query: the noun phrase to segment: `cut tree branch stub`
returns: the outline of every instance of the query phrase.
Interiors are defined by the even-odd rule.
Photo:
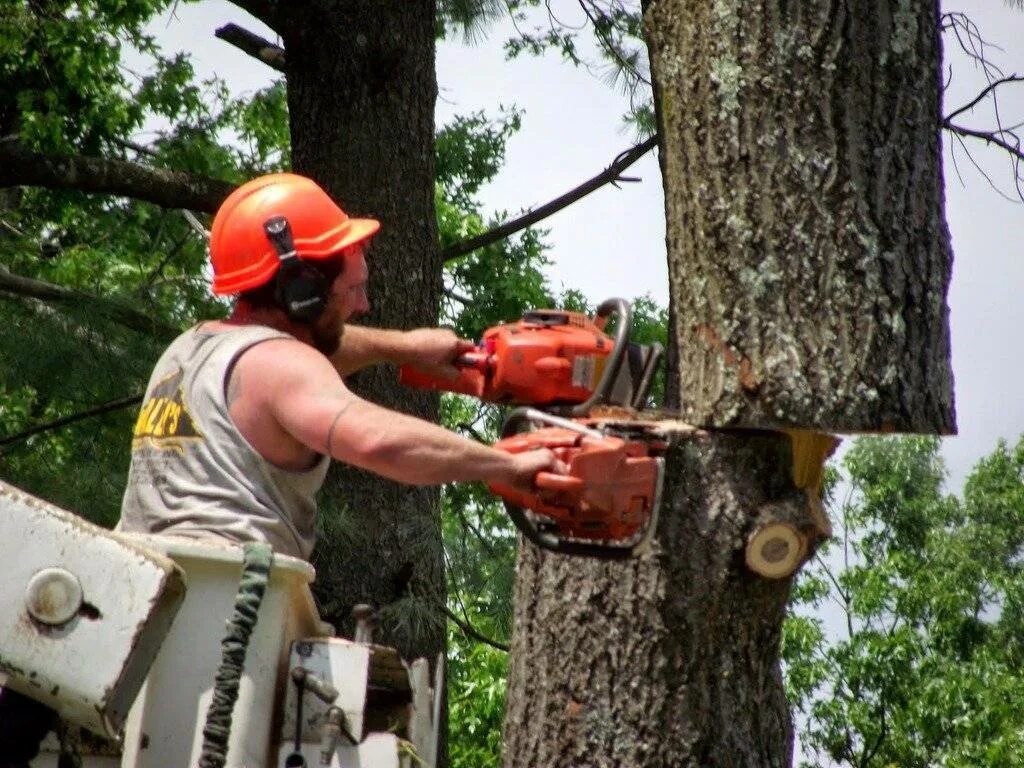
[[[279,4],[274,0],[231,0],[232,4],[254,17],[273,30],[277,30],[279,26]]]
[[[259,60],[268,66],[280,72],[285,72],[285,50],[271,42],[233,23],[229,23],[215,30],[216,37],[238,48],[245,53]]]

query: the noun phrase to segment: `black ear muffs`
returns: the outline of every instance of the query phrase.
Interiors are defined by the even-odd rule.
[[[323,274],[313,266],[302,261],[296,253],[289,223],[284,216],[276,216],[264,221],[264,229],[281,262],[275,277],[275,300],[291,320],[304,323],[314,322],[325,309],[330,288],[330,284]]]

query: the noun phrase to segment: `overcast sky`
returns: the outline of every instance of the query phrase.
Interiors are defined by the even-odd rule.
[[[1024,430],[1024,403],[1018,393],[1024,369],[1018,361],[1018,339],[1024,324],[1019,288],[1024,282],[1024,268],[1016,235],[1024,218],[1024,210],[1018,200],[1007,200],[995,193],[952,138],[946,134],[947,215],[955,252],[954,276],[950,296],[959,435],[943,442],[954,490],[978,458],[991,451],[998,436],[1014,443]],[[506,61],[501,46],[508,30],[497,28],[475,46],[446,41],[438,50],[438,126],[456,115],[482,110],[496,115],[500,105],[515,105],[524,111],[523,129],[509,141],[506,168],[480,195],[488,209],[514,212],[544,203],[597,173],[636,139],[620,120],[628,105],[622,95],[587,72],[564,65],[553,56]],[[594,302],[615,294],[630,297],[648,294],[664,305],[668,297],[660,171],[653,151],[627,173],[643,178],[641,183],[603,188],[542,224],[551,230],[551,280],[557,286],[580,288]],[[269,84],[278,74],[212,36],[215,28],[230,21],[270,36],[258,23],[229,3],[211,0],[178,6],[174,20],[166,17],[152,26],[168,50],[189,50],[201,74],[218,73],[240,94]],[[1008,75],[1024,68],[1024,11],[1013,10],[998,0],[972,0],[943,10],[967,12],[992,46],[991,57]],[[970,100],[985,84],[977,67],[971,66],[947,35],[947,113]],[[971,147],[975,159],[1010,197],[1015,194],[1006,157],[975,142]],[[1007,90],[1001,102],[1004,125],[1019,122],[1024,114],[1024,83],[1014,92]],[[981,107],[961,121],[975,128],[992,128],[991,109]],[[572,21],[579,5],[568,0],[553,3]]]

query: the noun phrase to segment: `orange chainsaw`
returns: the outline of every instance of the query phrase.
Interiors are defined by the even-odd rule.
[[[641,345],[628,342],[632,310],[625,300],[614,298],[601,303],[592,319],[581,313],[558,310],[531,310],[517,322],[500,324],[485,331],[477,349],[461,355],[454,363],[461,369],[460,377],[454,380],[431,376],[409,365],[401,366],[398,380],[407,386],[468,394],[488,402],[532,406],[575,416],[587,414],[595,404],[611,404],[642,408],[662,351],[661,344]],[[619,316],[614,339],[603,331],[611,315]]]
[[[565,419],[534,409],[521,408],[513,411],[505,421],[502,438],[494,447],[514,454],[547,447],[570,468],[567,475],[538,472],[532,492],[522,492],[507,486],[489,483],[489,490],[503,498],[508,514],[524,536],[542,548],[553,552],[607,559],[625,559],[640,554],[653,535],[656,526],[663,482],[665,444],[593,427],[584,419]]]

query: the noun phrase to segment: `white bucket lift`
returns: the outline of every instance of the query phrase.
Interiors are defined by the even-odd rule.
[[[107,736],[120,736],[121,768],[159,768],[197,765],[226,623],[232,612],[243,563],[242,548],[213,541],[109,533],[0,482],[0,540],[17,568],[8,567],[0,586],[0,666],[12,687],[57,709],[67,720]],[[315,573],[306,561],[276,554],[246,654],[232,720],[225,766],[232,768],[326,767],[341,768],[405,768],[436,765],[441,659],[433,682],[423,659],[406,666],[394,649],[331,637],[332,627],[320,620],[308,587]],[[116,766],[118,758],[83,755],[84,766]],[[34,608],[28,595],[43,594],[52,597],[46,610]],[[55,766],[56,754],[41,754],[32,766]],[[80,601],[73,582],[81,584]],[[47,624],[40,617],[64,622]]]

